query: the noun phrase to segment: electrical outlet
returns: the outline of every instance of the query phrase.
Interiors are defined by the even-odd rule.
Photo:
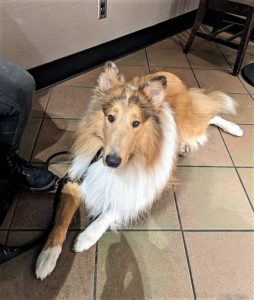
[[[107,14],[107,0],[98,0],[98,19],[101,19],[106,18]]]

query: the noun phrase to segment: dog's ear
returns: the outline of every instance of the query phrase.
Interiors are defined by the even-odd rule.
[[[98,85],[100,90],[104,92],[106,92],[110,90],[115,87],[124,83],[124,79],[123,75],[119,74],[119,72],[117,66],[112,62],[106,62],[104,69],[104,70],[101,74],[98,79]]]
[[[161,104],[164,101],[166,92],[167,82],[166,77],[164,76],[159,76],[152,78],[149,82],[144,85],[143,90],[143,91],[148,98],[152,100],[154,105],[157,106]]]

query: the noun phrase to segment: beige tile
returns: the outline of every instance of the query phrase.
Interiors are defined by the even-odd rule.
[[[254,166],[254,126],[252,125],[241,125],[241,127],[243,131],[243,136],[241,137],[236,137],[231,135],[224,132],[222,132],[224,139],[232,157],[235,165],[238,166]]]
[[[1,299],[20,299],[33,300],[38,299],[42,300],[57,299],[89,299],[93,299],[93,289],[94,267],[95,247],[89,250],[79,254],[76,254],[71,250],[75,233],[69,234],[66,242],[63,247],[63,251],[58,261],[55,269],[49,277],[43,281],[37,280],[35,277],[34,270],[35,260],[38,254],[38,249],[37,247],[10,261],[0,266],[0,281]],[[22,243],[33,238],[33,234],[30,232],[12,232],[10,236],[10,243],[14,244],[18,241],[22,240]]]
[[[119,234],[113,233],[106,233],[99,242],[98,249],[97,274],[97,286],[96,299],[160,299],[193,299],[192,291],[184,251],[181,234],[177,232],[127,232]]]
[[[216,43],[208,41],[202,38],[196,36],[193,43],[191,48],[190,51],[197,50],[197,49],[203,51],[217,51],[218,49],[218,47]],[[183,31],[182,33],[178,34],[178,38],[179,38],[181,44],[182,44],[184,48],[188,40],[190,34],[190,30],[186,30],[188,31]]]
[[[153,44],[149,47],[156,48],[174,48],[179,49],[180,52],[181,50],[181,46],[182,46],[177,35],[174,36],[170,38],[163,39],[163,40]]]
[[[97,84],[97,80],[102,71],[103,71],[103,67],[99,67],[101,68],[98,68],[78,76],[65,82],[58,86],[69,86],[84,87],[88,87],[92,88],[96,86]],[[128,65],[122,65],[117,62],[116,62],[119,70],[124,76],[126,80],[131,80],[133,77],[145,75],[149,73],[149,70],[147,65],[136,66]]]
[[[204,233],[185,233],[186,240],[195,288],[197,299],[254,299],[254,288],[253,284],[254,280],[254,237],[253,233],[241,232],[231,232],[221,233],[208,232]]]
[[[229,120],[238,124],[254,124],[254,102],[252,98],[247,94],[231,94],[229,95],[235,99],[236,99],[238,105],[237,108],[237,114],[233,116],[224,116],[225,119]]]
[[[176,193],[183,229],[254,229],[254,221],[253,214],[244,191],[237,175],[233,168],[223,168],[187,167],[185,168],[180,168],[178,174],[180,184],[176,186]]]
[[[151,73],[153,73],[159,71],[164,71],[169,72],[175,75],[181,79],[188,88],[194,87],[198,87],[198,84],[195,78],[191,69],[189,68],[170,68],[164,67],[166,68],[160,67],[151,67]]]
[[[22,137],[20,148],[20,156],[29,161],[33,150],[34,144],[36,140],[41,124],[42,120],[42,118],[30,118],[28,122]]]
[[[190,63],[193,68],[217,69],[222,69],[231,70],[230,66],[221,52],[216,43],[207,41],[207,40],[197,37],[195,37],[195,38],[189,53],[188,56]]]
[[[254,169],[252,168],[238,168],[238,171],[240,175],[242,181],[248,195],[254,207]]]
[[[83,117],[88,107],[92,93],[92,89],[88,88],[62,86],[54,87],[47,107],[47,116],[54,118],[64,118],[79,119]]]
[[[224,70],[210,70],[194,69],[194,72],[201,87],[204,88],[209,88],[215,90],[219,90],[228,93],[247,93],[247,92],[240,81],[237,77],[231,75],[228,71]]]
[[[173,193],[172,191],[165,191],[160,199],[157,200],[154,205],[150,213],[149,213],[139,220],[135,222],[131,225],[126,228],[133,229],[180,229],[175,205]]]
[[[232,67],[233,68],[234,66],[237,54],[237,50],[221,45],[218,45],[222,52],[225,56],[229,63]],[[254,62],[254,42],[253,44],[249,44],[249,45],[245,54],[245,55],[242,66],[244,67],[246,65],[250,63]]]
[[[4,220],[3,221],[3,222],[0,227],[1,230],[5,230],[9,229],[14,213],[17,203],[17,201],[20,195],[20,191],[17,191],[16,195],[15,195],[9,208]]]
[[[193,68],[214,69],[222,69],[231,70],[230,66],[227,62],[224,57],[221,53],[219,49],[215,49],[203,50],[196,48],[193,46],[191,50],[187,56],[189,60],[192,67]]]
[[[250,84],[244,80],[241,74],[238,75],[238,76],[240,80],[248,92],[252,94],[254,93],[254,86]]]
[[[232,166],[232,162],[218,130],[216,127],[210,126],[207,131],[208,135],[208,142],[204,146],[200,146],[198,150],[190,153],[185,157],[179,157],[178,162],[179,165],[205,166]]]
[[[167,67],[181,67],[188,68],[190,67],[186,57],[182,52],[177,49],[172,49],[158,48],[148,47],[147,50],[148,61],[150,66]]]
[[[118,65],[119,72],[123,74],[126,80],[127,81],[128,81],[137,76],[143,76],[149,74],[149,71],[148,66],[126,66]]]
[[[35,148],[33,155],[33,161],[44,161],[51,155],[60,151],[68,151],[73,143],[74,135],[77,127],[78,121],[74,120],[64,119],[44,119],[39,135]]]
[[[8,231],[0,231],[0,242],[1,244],[5,244],[6,242],[7,235]]]
[[[59,86],[71,86],[84,87],[88,87],[92,88],[97,84],[97,80],[99,76],[103,70],[103,67],[100,67],[84,73],[75,77],[60,84]]]
[[[128,55],[114,61],[118,65],[135,66],[147,66],[147,62],[145,50],[143,49],[144,50],[140,50]]]
[[[54,193],[39,192],[41,193],[34,193],[27,191],[23,191],[18,201],[14,216],[11,227],[13,229],[23,229],[27,230],[32,229],[45,229],[49,224],[51,220],[51,217],[53,213],[53,207]]]
[[[69,163],[65,162],[67,163],[63,162],[65,163],[51,163],[49,166],[49,170],[58,176],[61,177],[65,176],[68,171],[68,170],[70,166],[70,161]]]
[[[51,89],[50,89],[36,93],[35,94],[34,98],[33,105],[32,117],[43,117],[44,113],[45,110],[51,93]]]
[[[183,31],[177,35],[180,42],[183,47],[185,46],[189,37],[190,33],[190,29]]]

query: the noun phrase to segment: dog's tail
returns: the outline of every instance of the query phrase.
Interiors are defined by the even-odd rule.
[[[205,113],[209,113],[215,116],[215,115],[222,114],[236,114],[236,109],[237,105],[236,100],[231,97],[223,92],[217,91],[211,91],[203,89],[199,89],[193,88],[195,89],[189,89],[189,93],[192,99],[192,102],[196,109],[198,109],[204,112]]]
[[[191,98],[192,104],[193,109],[200,115],[207,115],[210,119],[209,124],[215,125],[219,127],[225,131],[233,135],[238,136],[242,136],[243,134],[242,129],[237,125],[231,122],[225,120],[218,115],[225,114],[236,114],[237,103],[235,99],[224,93],[219,91],[212,91],[201,89],[189,89],[189,94]]]

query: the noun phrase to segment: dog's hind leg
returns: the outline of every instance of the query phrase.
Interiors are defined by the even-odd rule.
[[[114,215],[112,213],[108,212],[101,215],[85,230],[78,235],[75,242],[73,249],[76,252],[81,252],[85,250],[87,250],[95,244],[103,234],[115,221]]]
[[[37,278],[42,280],[46,278],[52,272],[55,267],[58,258],[62,250],[62,246],[65,240],[67,231],[70,223],[74,215],[80,204],[79,184],[75,183],[67,183],[63,188],[62,192],[60,206],[56,218],[55,224],[42,251],[37,259],[36,265],[36,269],[35,273]]]
[[[232,122],[226,120],[218,116],[216,116],[210,120],[209,124],[211,125],[215,125],[219,127],[225,131],[226,132],[231,134],[235,136],[242,136],[243,134],[243,132],[241,128],[236,124]]]
[[[188,155],[190,153],[191,149],[189,145],[188,144],[180,143],[179,147],[178,148],[178,155],[184,157]]]

